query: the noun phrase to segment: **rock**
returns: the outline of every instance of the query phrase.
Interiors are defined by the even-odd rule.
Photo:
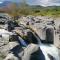
[[[9,49],[9,45],[5,45],[1,47],[0,48],[0,53],[4,56],[5,56],[9,53],[10,47]]]
[[[0,34],[0,47],[9,43],[9,34],[3,34],[3,32],[1,36]]]
[[[24,50],[24,55],[22,56],[22,60],[30,60],[31,58],[31,54],[32,54],[39,50],[39,49],[38,45],[33,44],[29,44]],[[37,57],[36,56],[36,58],[37,58]]]
[[[6,58],[3,60],[20,60],[15,56],[13,56],[15,55],[11,53],[9,54],[8,54]]]
[[[9,34],[2,34],[2,39],[4,42],[4,44],[8,44],[9,42]]]
[[[16,41],[14,42],[9,42],[9,44],[10,50],[14,48],[16,46],[20,44],[16,42]]]
[[[24,51],[22,48],[18,48],[20,47],[18,46],[15,47],[11,50],[14,55],[13,58],[15,56],[20,60],[20,59],[23,60],[32,60],[30,59],[34,60],[31,58],[33,57],[37,59],[36,60],[38,59],[39,60],[39,57],[38,57],[40,53],[39,54],[40,49],[39,49],[38,45],[34,44],[29,44],[28,46],[24,48]],[[10,59],[8,56],[5,58],[9,58]],[[34,55],[38,54],[37,55],[37,56]],[[9,54],[9,56],[10,56],[10,55]],[[34,57],[34,56],[35,56],[36,57]]]
[[[48,54],[48,56],[50,59],[51,60],[56,60],[52,55]]]
[[[27,39],[28,37],[27,42],[30,43],[38,44],[38,40],[36,34],[32,31],[33,32],[30,31],[28,32],[27,33]]]
[[[0,52],[5,56],[7,56],[9,54],[10,50],[14,48],[15,46],[20,45],[16,42],[9,42],[8,44],[1,47],[0,48]]]

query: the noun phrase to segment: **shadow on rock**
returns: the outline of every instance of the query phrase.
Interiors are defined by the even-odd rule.
[[[9,51],[13,52],[14,56],[18,57],[19,59],[20,60],[19,52],[20,54],[23,50],[22,47],[18,46],[15,47]]]
[[[29,60],[45,60],[45,57],[43,53],[40,49],[39,47],[39,50],[31,54],[31,59]]]

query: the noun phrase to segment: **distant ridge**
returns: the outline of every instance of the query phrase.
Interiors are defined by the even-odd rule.
[[[0,6],[0,12],[5,12],[10,10],[13,9],[15,3],[16,6],[16,3],[9,1],[5,1],[1,3]]]
[[[9,5],[13,4],[13,2],[9,1],[5,1],[0,4],[0,8],[7,7]]]

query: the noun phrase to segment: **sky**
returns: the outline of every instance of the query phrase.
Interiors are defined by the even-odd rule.
[[[60,0],[26,0],[29,4],[33,5],[37,5],[48,6],[56,5],[59,6],[60,4]],[[18,2],[22,0],[0,0],[0,4],[1,3],[4,1],[9,1]]]

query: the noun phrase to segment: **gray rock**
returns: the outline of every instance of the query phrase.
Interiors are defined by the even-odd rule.
[[[21,50],[16,50],[14,53],[12,52],[13,54],[8,54],[7,57],[5,58],[5,60],[11,59],[12,60],[14,59],[14,60],[31,60],[31,59],[36,58],[36,60],[38,59],[39,60],[39,57],[38,56],[35,56],[36,54],[39,55],[40,54],[39,51],[41,50],[39,49],[38,45],[35,44],[30,44],[27,47],[24,48],[24,50],[21,51]],[[16,51],[19,51],[19,53],[16,53]],[[9,57],[9,56],[11,56]],[[13,49],[13,48],[12,48]],[[15,53],[15,54],[14,53]],[[16,55],[15,55],[16,54]],[[35,57],[34,56],[35,56]],[[32,57],[33,57],[33,58]]]
[[[10,50],[14,48],[15,46],[20,45],[16,42],[9,42],[8,44],[1,47],[0,48],[0,52],[5,56],[7,56],[9,54]]]
[[[31,58],[31,54],[32,54],[37,51],[39,50],[39,49],[38,45],[32,44],[28,45],[24,50],[24,55],[22,56],[22,60],[30,60]]]
[[[13,56],[15,55],[11,53],[9,54],[8,54],[6,58],[3,60],[20,60],[15,56]]]
[[[9,34],[3,34],[1,35],[0,36],[0,47],[9,43]]]

